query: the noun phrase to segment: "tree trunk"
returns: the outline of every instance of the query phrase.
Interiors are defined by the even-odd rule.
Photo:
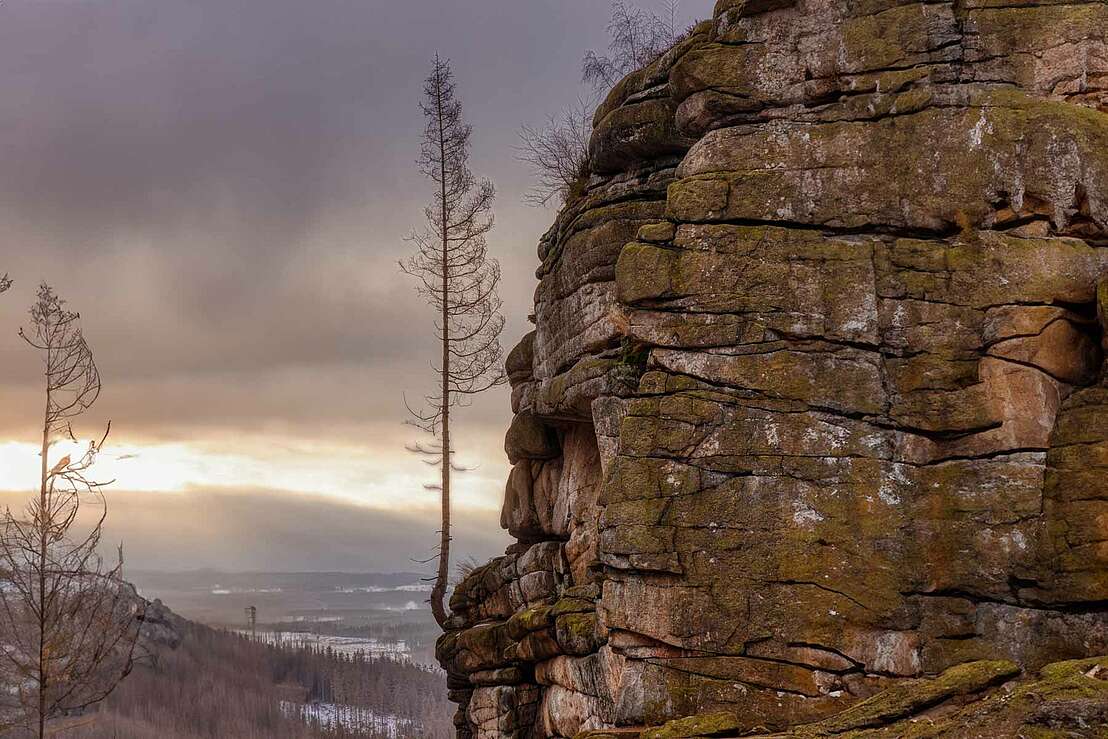
[[[439,129],[440,169],[440,197],[442,277],[442,303],[441,307],[442,337],[441,393],[442,413],[441,504],[440,547],[437,574],[431,597],[432,612],[439,626],[444,629],[448,616],[445,600],[449,570],[450,536],[450,481],[451,463],[450,440],[450,342],[448,262],[448,250],[449,244],[446,181],[446,161],[443,101],[440,94],[437,104]]]
[[[37,596],[38,646],[38,738],[42,739],[46,736],[45,732],[46,718],[46,694],[48,679],[46,647],[47,606],[45,594],[46,586],[47,528],[44,523],[40,528],[38,559],[38,583],[39,587]],[[40,452],[40,505],[44,515],[47,508],[47,490],[49,474],[48,455],[50,444],[50,423],[51,395],[50,378],[47,378],[46,403]]]

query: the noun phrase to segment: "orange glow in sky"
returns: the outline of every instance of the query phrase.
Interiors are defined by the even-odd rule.
[[[94,467],[92,480],[115,481],[109,489],[158,493],[176,493],[199,489],[231,489],[272,490],[322,496],[383,509],[398,510],[436,504],[437,492],[425,490],[423,484],[434,479],[434,470],[412,456],[398,456],[394,448],[378,454],[363,448],[259,437],[236,439],[234,445],[166,443],[107,445]],[[0,442],[0,491],[31,491],[38,487],[38,448],[28,442]],[[475,470],[459,477],[455,501],[460,507],[474,509],[498,508],[505,474],[504,469]],[[58,443],[51,452],[51,460],[84,448],[82,444]]]

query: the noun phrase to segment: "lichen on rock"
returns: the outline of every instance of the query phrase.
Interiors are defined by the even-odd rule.
[[[993,736],[1052,736],[1101,721],[1108,636],[1108,114],[1108,6],[1103,2],[905,2],[901,0],[719,0],[713,18],[651,65],[618,83],[596,113],[588,184],[566,204],[540,245],[534,330],[507,359],[515,415],[505,446],[513,465],[501,521],[519,543],[460,583],[452,600],[452,629],[439,643],[463,738],[669,736],[665,730],[789,736],[961,736],[960,723],[991,727]]]

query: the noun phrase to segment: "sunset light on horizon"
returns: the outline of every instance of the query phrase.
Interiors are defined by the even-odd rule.
[[[390,455],[391,449],[372,451],[366,448],[319,443],[303,439],[239,438],[231,442],[189,443],[107,444],[95,464],[95,480],[112,483],[105,493],[110,497],[114,490],[153,493],[186,493],[198,490],[239,489],[272,490],[336,500],[382,510],[426,509],[437,505],[437,492],[423,488],[428,479],[427,468],[418,458]],[[31,494],[37,488],[39,449],[34,444],[8,441],[0,444],[0,491]],[[496,467],[471,470],[459,478],[456,502],[463,509],[498,510],[507,464]],[[53,446],[51,460],[83,450],[86,443],[63,442]]]

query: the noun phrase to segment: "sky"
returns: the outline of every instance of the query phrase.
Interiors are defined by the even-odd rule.
[[[506,351],[529,330],[537,242],[555,212],[522,203],[531,175],[515,157],[518,128],[539,123],[588,92],[578,80],[583,52],[606,47],[607,1],[601,0],[4,0],[0,8],[0,266],[16,283],[0,300],[0,500],[16,506],[35,484],[38,463],[34,443],[42,401],[40,359],[17,338],[38,283],[45,280],[78,311],[104,381],[103,395],[75,431],[91,439],[110,418],[113,430],[97,473],[110,480],[107,538],[124,541],[129,564],[145,569],[396,571],[428,556],[437,526],[437,493],[422,488],[436,473],[403,448],[421,437],[405,422],[404,398],[415,401],[432,386],[431,314],[397,268],[432,190],[415,168],[423,124],[418,106],[421,84],[435,52],[451,60],[473,137],[470,167],[499,189],[489,253],[502,264]],[[456,418],[460,460],[469,467],[455,494],[458,557],[488,558],[510,542],[499,528],[499,509],[508,468],[501,444],[510,416],[508,390],[487,392]],[[711,14],[711,0],[685,0],[686,21]]]

